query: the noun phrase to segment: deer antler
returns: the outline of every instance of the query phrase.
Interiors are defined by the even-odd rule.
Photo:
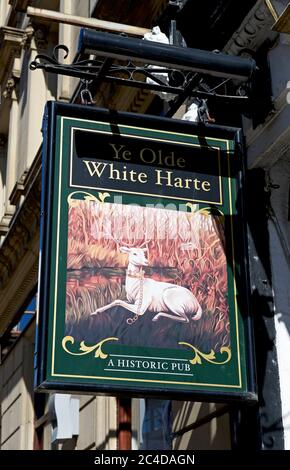
[[[151,240],[150,239],[145,241],[140,245],[139,244],[139,248],[141,248],[145,245],[148,245]]]
[[[108,230],[107,230],[103,232],[105,233],[104,234],[106,237],[107,238],[114,241],[116,243],[117,249],[119,252],[120,245],[120,241],[112,236],[111,232],[110,234]]]
[[[107,238],[112,240],[116,243],[118,251],[120,250],[120,246],[124,246],[130,248],[132,248],[136,246],[136,243],[132,242],[131,244],[126,242],[121,241],[123,240],[117,239],[107,230],[103,232],[105,233],[104,234]],[[147,247],[147,251],[148,249],[148,245],[151,240],[147,240],[137,247],[142,248],[145,244]]]
[[[112,236],[112,234],[107,231],[103,233],[107,236],[105,237],[107,237],[115,242],[117,246],[117,250],[120,251],[120,246],[125,246],[129,248],[133,247],[136,245],[133,243],[131,244],[124,242],[123,241]]]

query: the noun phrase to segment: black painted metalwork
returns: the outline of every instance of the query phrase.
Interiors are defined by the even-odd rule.
[[[255,60],[249,58],[239,57],[197,49],[178,47],[173,45],[161,44],[157,42],[143,40],[119,35],[100,32],[86,29],[80,31],[78,53],[97,54],[104,57],[112,57],[121,60],[127,59],[134,60],[138,60],[146,63],[184,71],[196,72],[218,77],[231,78],[246,81],[252,77],[256,68]]]
[[[96,32],[82,29],[80,35],[77,60],[70,64],[60,62],[59,56],[62,51],[64,60],[68,55],[69,51],[65,45],[59,45],[55,47],[51,56],[40,53],[30,65],[30,70],[42,69],[48,72],[75,77],[87,81],[92,81],[95,86],[103,81],[131,87],[146,89],[157,92],[169,93],[177,98],[171,100],[167,116],[172,116],[185,100],[190,97],[234,100],[235,104],[247,101],[247,96],[228,95],[218,94],[217,89],[233,78],[238,81],[241,86],[253,77],[256,68],[255,61],[251,59],[227,56],[227,55],[141,40],[113,34]],[[205,85],[203,75],[209,75],[227,78],[212,88]],[[94,53],[95,58],[78,59],[87,53]],[[167,75],[168,81],[164,79]]]

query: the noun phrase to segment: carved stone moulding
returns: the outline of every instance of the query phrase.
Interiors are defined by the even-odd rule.
[[[6,99],[10,99],[12,96],[14,90],[16,90],[17,79],[13,77],[9,77],[6,82],[3,88],[2,96]]]
[[[8,233],[9,229],[9,227],[11,220],[12,216],[10,215],[5,215],[4,213],[4,215],[0,221],[0,236],[4,236]]]
[[[9,198],[10,204],[16,206],[19,204],[21,196],[25,195],[26,191],[26,186],[25,182],[26,182],[28,172],[27,168],[23,173],[19,180],[16,183],[13,189]]]
[[[39,180],[41,179],[39,174],[33,185],[28,192],[22,204],[15,214],[10,222],[8,231],[1,247],[0,248],[0,259],[5,258],[5,266],[0,263],[0,290],[5,288],[5,286],[13,276],[15,271],[22,259],[25,255],[28,247],[32,239],[39,235],[40,213],[40,184]]]
[[[4,79],[11,74],[11,70],[13,66],[14,59],[20,57],[22,48],[27,38],[25,30],[9,27],[2,27],[0,30],[0,46],[1,50],[0,61],[0,83],[2,84]]]
[[[7,329],[12,325],[15,317],[31,292],[35,287],[37,281],[38,271],[38,261],[31,257],[31,259],[25,261],[25,266],[22,266],[23,270],[20,283],[19,278],[15,284],[13,290],[11,289],[8,294],[5,299],[4,294],[5,292],[0,290],[0,336],[4,334]]]
[[[271,30],[273,23],[273,17],[264,0],[259,0],[246,17],[238,29],[233,35],[232,37],[224,47],[223,52],[233,55],[241,55],[244,50],[249,50],[255,52],[268,38],[273,39],[278,35]]]

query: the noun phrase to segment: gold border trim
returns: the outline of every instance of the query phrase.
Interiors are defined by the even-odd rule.
[[[235,250],[234,245],[233,222],[232,217],[231,216],[231,231],[232,249],[233,271],[234,298],[235,309],[236,327],[237,350],[238,365],[239,379],[239,384],[242,384],[241,369],[240,356],[239,329],[238,316],[237,299],[236,276]],[[233,214],[232,193],[231,177],[228,178],[229,192],[230,214]],[[228,173],[230,176],[230,161],[228,156]],[[227,143],[228,154],[229,156],[229,140]]]
[[[65,377],[74,378],[95,379],[99,379],[111,381],[141,382],[152,383],[156,383],[176,385],[199,386],[231,388],[239,389],[242,388],[240,356],[238,319],[237,304],[237,297],[235,277],[235,264],[233,230],[233,224],[231,219],[231,233],[232,243],[233,265],[233,277],[234,289],[235,307],[236,329],[237,355],[238,359],[239,379],[239,385],[201,383],[177,382],[162,380],[163,381],[124,378],[96,376],[88,376],[65,374],[59,374],[55,373],[55,344],[56,330],[57,292],[59,265],[59,248],[60,210],[62,174],[63,146],[63,124],[65,119],[97,123],[104,123],[101,121],[94,121],[72,118],[67,118],[63,116],[60,116],[60,135],[59,139],[60,147],[59,170],[58,207],[57,219],[58,223],[57,229],[56,264],[55,287],[55,293],[53,327],[53,340],[52,351],[51,374],[52,377]],[[230,168],[229,153],[230,149],[229,140],[215,138],[214,140],[217,141],[226,142],[227,148],[228,169],[229,171],[228,176],[230,210],[232,214],[232,202]],[[131,126],[125,126],[131,128],[144,129],[156,132],[156,130]],[[194,136],[190,134],[180,134],[177,135],[188,135],[192,137]],[[163,132],[172,134],[174,133],[165,131]]]

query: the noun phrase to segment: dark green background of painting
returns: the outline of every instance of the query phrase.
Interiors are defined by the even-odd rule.
[[[240,393],[248,389],[247,379],[244,323],[240,312],[238,312],[238,325],[236,326],[234,293],[233,260],[228,257],[228,299],[230,310],[230,324],[232,360],[224,365],[211,364],[202,359],[202,363],[190,367],[195,377],[177,377],[164,375],[116,372],[103,372],[108,360],[103,360],[94,356],[94,352],[83,356],[71,356],[62,349],[62,340],[65,333],[67,249],[68,219],[68,195],[79,188],[70,188],[68,184],[69,178],[70,136],[72,126],[87,129],[108,129],[108,125],[74,120],[64,118],[63,138],[60,142],[60,124],[61,118],[57,117],[55,156],[55,168],[53,180],[52,245],[50,264],[50,280],[47,360],[46,369],[46,381],[86,384],[105,385],[128,389],[137,387],[150,390],[164,388],[164,391],[202,391],[207,390],[211,392],[220,391]],[[227,247],[231,246],[231,230],[234,230],[235,246],[235,256],[241,256],[242,250],[239,238],[241,228],[236,211],[237,187],[235,174],[231,181],[233,212],[230,212],[228,179],[226,174],[228,167],[223,155],[222,166],[223,206],[217,206],[226,215],[226,233]],[[170,349],[118,346],[118,342],[109,342],[102,347],[105,353],[152,357],[193,358],[195,353],[182,345],[179,349]],[[144,205],[148,203],[174,203],[174,200],[132,195],[123,195],[123,202]],[[178,141],[200,143],[196,137],[167,134],[160,131],[157,138]],[[53,322],[55,295],[56,288],[56,331],[54,347],[55,353],[55,376],[51,372],[53,341]],[[237,326],[239,331],[239,340],[242,386],[238,389],[237,343],[236,339]],[[229,157],[231,169],[237,170],[237,156],[234,152],[234,141],[229,141],[231,151]],[[207,144],[220,147],[226,153],[226,143],[207,137]],[[150,130],[127,128],[126,132],[150,137]],[[80,344],[66,345],[72,352],[78,352]],[[216,362],[221,362],[226,358],[226,354],[216,354]],[[240,278],[239,260],[236,258],[236,279]],[[84,189],[82,190],[98,197],[98,190]],[[56,242],[59,229],[59,250],[57,262]],[[60,173],[59,166],[61,146],[63,158]],[[60,177],[62,181],[60,200],[58,192]],[[58,281],[56,286],[56,267],[58,263]],[[60,203],[60,219],[56,218]],[[200,208],[209,206],[209,204],[200,204]],[[184,384],[173,384],[174,380]],[[211,351],[201,351],[206,354]],[[105,202],[112,202],[109,198]],[[81,375],[87,378],[76,377]]]

